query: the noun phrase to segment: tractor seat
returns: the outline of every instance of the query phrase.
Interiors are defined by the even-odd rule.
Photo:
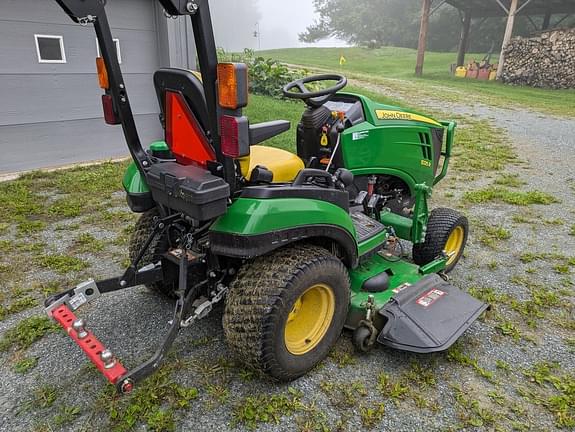
[[[240,159],[240,165],[242,169],[242,175],[249,179],[253,170],[257,166],[261,166],[266,168],[273,173],[273,183],[283,183],[292,182],[300,171],[305,168],[303,161],[296,155],[287,151],[272,147],[255,145],[250,147],[250,155],[245,158]]]

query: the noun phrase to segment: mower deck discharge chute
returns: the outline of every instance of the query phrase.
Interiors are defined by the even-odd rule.
[[[456,124],[375,102],[361,95],[341,92],[348,82],[342,75],[319,75],[295,81],[283,88],[285,97],[303,100],[307,106],[297,127],[297,155],[259,144],[290,129],[289,121],[273,121],[252,125],[242,111],[248,103],[247,67],[239,63],[218,64],[208,0],[159,0],[169,16],[190,15],[202,74],[181,69],[161,69],[153,76],[166,139],[142,149],[106,15],[105,0],[55,0],[76,23],[94,25],[102,55],[97,61],[105,119],[108,124],[121,124],[133,160],[123,180],[130,209],[141,214],[130,243],[131,264],[121,276],[102,281],[89,281],[45,300],[46,309],[120,393],[131,391],[136,383],[158,369],[180,330],[209,315],[214,305],[225,300],[223,327],[230,348],[248,365],[278,380],[292,380],[305,374],[325,358],[345,327],[353,331],[353,342],[359,351],[368,351],[377,342],[394,348],[417,352],[445,351],[488,306],[448,283],[446,274],[456,266],[464,251],[468,233],[468,219],[452,209],[428,209],[432,189],[448,172]],[[158,350],[144,363],[128,371],[90,331],[88,326],[74,311],[102,295],[142,284],[176,301],[168,332]],[[332,82],[332,87],[311,91],[307,84]],[[405,248],[408,242],[413,244],[411,260]]]

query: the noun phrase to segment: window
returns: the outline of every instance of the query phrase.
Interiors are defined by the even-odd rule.
[[[63,36],[45,35],[34,35],[39,63],[66,63],[66,59],[64,47]]]
[[[120,45],[120,41],[118,38],[114,38],[113,40],[116,48],[117,57],[118,59],[118,63],[121,64],[122,62]],[[96,40],[97,56],[97,57],[101,57],[101,53],[99,45],[98,40]]]

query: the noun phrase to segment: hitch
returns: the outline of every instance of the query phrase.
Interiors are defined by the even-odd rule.
[[[141,251],[122,276],[96,282],[92,280],[80,284],[75,288],[55,295],[45,300],[45,309],[49,317],[55,320],[78,345],[109,382],[116,386],[118,393],[123,394],[131,392],[136,383],[155,372],[159,367],[182,327],[188,327],[194,322],[207,316],[215,303],[221,302],[228,289],[223,283],[223,277],[213,280],[215,287],[206,298],[201,296],[202,290],[212,280],[208,278],[192,286],[188,284],[189,267],[203,265],[204,260],[190,251],[187,244],[179,250],[166,252],[160,262],[136,270],[138,264],[154,237],[178,221],[178,217],[170,216],[156,221],[156,226]],[[161,345],[147,361],[131,370],[127,370],[115,356],[86,327],[86,322],[75,315],[74,311],[98,298],[103,294],[117,291],[132,287],[166,280],[168,274],[162,266],[178,266],[179,274],[176,305],[168,332]]]

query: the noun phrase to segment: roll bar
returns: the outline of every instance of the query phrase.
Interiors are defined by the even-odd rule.
[[[106,0],[55,0],[72,20],[82,25],[93,24],[104,61],[108,72],[110,91],[118,117],[122,125],[125,138],[132,157],[141,173],[145,176],[147,170],[151,165],[151,160],[142,147],[135,123],[126,88],[115,50],[115,46],[105,10]],[[233,190],[235,189],[235,168],[233,160],[224,156],[221,151],[219,128],[219,109],[217,99],[217,54],[208,0],[158,0],[168,15],[175,16],[188,15],[191,19],[200,70],[203,77],[203,85],[206,99],[211,143],[215,151],[218,162],[221,166],[223,177]]]

